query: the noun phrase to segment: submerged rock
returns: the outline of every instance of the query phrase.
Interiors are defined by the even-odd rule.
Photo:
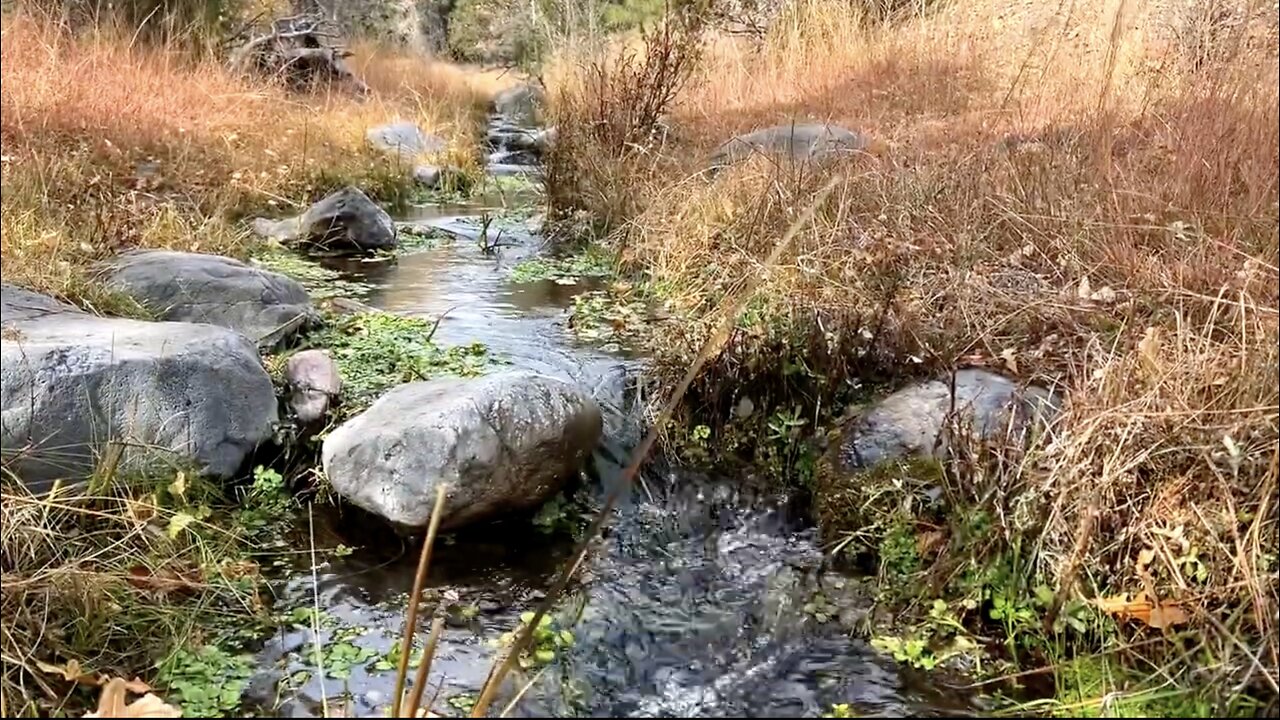
[[[197,469],[214,477],[229,477],[239,469],[247,454],[272,434],[278,414],[274,389],[252,342],[239,333],[213,325],[170,322],[150,322],[93,316],[44,296],[5,285],[0,296],[3,324],[0,360],[2,424],[0,447],[7,467],[34,491],[44,491],[56,480],[79,480],[91,475],[112,444],[124,447],[118,468],[123,473],[161,463]]]
[[[311,349],[292,354],[285,363],[284,379],[290,391],[289,405],[299,422],[306,425],[319,421],[326,415],[331,405],[340,395],[342,383],[338,367],[327,350]]]
[[[298,243],[307,249],[328,253],[356,253],[394,249],[398,241],[395,226],[389,215],[357,188],[348,186],[333,193],[314,204],[301,216],[284,220],[254,219],[251,228],[260,235],[283,242]]]
[[[735,137],[720,146],[711,156],[710,164],[714,169],[737,162],[758,153],[772,155],[790,156],[800,160],[816,160],[862,152],[876,152],[883,144],[860,132],[829,124],[806,123],[780,125],[761,129]]]
[[[456,527],[535,507],[553,495],[583,466],[599,439],[603,420],[595,401],[571,384],[525,371],[514,371],[477,378],[447,378],[398,386],[376,401],[367,411],[343,424],[324,440],[323,467],[333,488],[348,501],[403,528],[421,528],[429,524],[437,485],[447,483],[449,488],[441,526]]]
[[[935,380],[909,386],[888,396],[854,419],[842,430],[838,461],[847,470],[872,467],[885,461],[913,457],[940,457],[945,450],[940,443],[952,404],[950,383],[945,380]],[[1023,388],[1005,376],[979,369],[966,369],[956,372],[954,406],[962,428],[966,428],[979,439],[994,440],[1008,435],[1010,441],[1023,442],[1031,432],[1044,427],[1058,412],[1058,398],[1042,387]]]
[[[410,163],[423,154],[443,151],[448,146],[444,140],[424,132],[418,125],[404,120],[369,129],[365,138],[374,148],[390,155],[405,163]]]
[[[273,345],[315,320],[317,316],[304,287],[291,278],[226,257],[195,253],[154,250],[127,253],[111,261],[105,269],[108,286],[129,296],[162,320],[210,324],[232,329],[263,345]]]

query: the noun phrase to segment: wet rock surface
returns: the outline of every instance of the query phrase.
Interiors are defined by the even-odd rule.
[[[348,186],[333,193],[312,205],[299,217],[277,220],[257,217],[252,223],[253,230],[260,235],[277,241],[295,244],[307,251],[325,254],[356,254],[395,249],[398,240],[395,225],[389,215],[358,188]]]

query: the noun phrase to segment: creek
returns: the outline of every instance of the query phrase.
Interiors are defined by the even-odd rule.
[[[792,497],[744,477],[724,477],[667,466],[657,460],[611,518],[603,537],[554,612],[554,628],[572,634],[549,663],[513,673],[494,706],[494,714],[527,685],[510,716],[822,716],[835,704],[849,704],[856,715],[951,716],[975,712],[972,699],[877,652],[850,632],[870,611],[864,583],[826,568],[815,531]],[[511,198],[484,197],[464,207],[417,208],[402,221],[447,231],[454,239],[384,264],[354,263],[342,269],[373,288],[367,302],[382,310],[441,321],[434,339],[444,345],[482,342],[504,363],[574,381],[595,394],[606,414],[606,435],[578,494],[591,505],[617,477],[639,432],[636,376],[643,374],[644,358],[579,342],[565,325],[574,296],[591,283],[547,280],[513,283],[510,268],[544,251],[533,222],[503,220],[497,249],[481,247],[482,215],[499,213]],[[257,714],[296,717],[334,716],[386,717],[395,683],[394,662],[419,547],[370,530],[365,517],[316,509],[314,543],[319,546],[349,545],[356,550],[313,567],[305,563],[277,589],[277,607],[321,609],[320,638],[314,638],[309,620],[284,624],[258,653],[247,705]],[[440,539],[433,557],[427,599],[446,608],[447,622],[425,695],[437,715],[464,716],[500,651],[496,642],[537,605],[573,547],[571,533],[543,533],[526,519],[518,518]],[[423,644],[431,621],[420,620],[417,642]],[[315,659],[317,640],[327,668],[320,673]]]

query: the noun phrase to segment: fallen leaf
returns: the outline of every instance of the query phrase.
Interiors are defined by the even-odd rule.
[[[1189,615],[1176,604],[1161,604],[1153,607],[1147,619],[1147,624],[1154,628],[1160,629],[1188,623],[1190,619]]]
[[[1091,285],[1087,276],[1081,277],[1081,279],[1077,288],[1077,297],[1083,300],[1087,300],[1091,298],[1092,292]]]
[[[939,530],[929,530],[917,535],[917,551],[919,555],[923,556],[927,555],[944,541],[945,537],[944,533]]]
[[[38,668],[44,672],[62,676],[65,680],[91,686],[100,686],[105,680],[104,676],[85,671],[80,666],[77,660],[71,659],[62,666],[37,661]]]
[[[203,587],[203,579],[198,569],[191,569],[183,573],[168,568],[157,571],[153,571],[142,565],[134,565],[128,572],[127,582],[135,588],[162,593],[168,593],[182,591],[191,591]]]
[[[166,703],[157,696],[149,692],[145,684],[138,680],[129,682],[119,678],[113,678],[103,687],[96,712],[86,713],[85,718],[179,718],[183,716],[179,709]],[[147,692],[140,699],[127,703],[127,692]],[[146,690],[133,690],[138,687]]]
[[[186,483],[185,473],[182,471],[178,471],[175,480],[169,487],[170,492],[179,497],[185,497]]]
[[[1016,350],[1011,347],[1005,349],[1000,353],[1000,357],[1004,360],[1008,370],[1016,375],[1018,372],[1018,368],[1016,358]]]
[[[1141,591],[1130,601],[1127,594],[1099,599],[1094,602],[1102,612],[1114,615],[1121,619],[1131,618],[1151,627],[1161,629],[1189,622],[1190,616],[1177,604],[1152,602],[1145,591]]]

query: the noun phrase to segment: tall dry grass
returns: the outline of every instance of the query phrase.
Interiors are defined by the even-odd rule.
[[[435,61],[403,57],[369,46],[357,47],[351,62],[375,92],[362,100],[327,86],[298,96],[271,82],[234,75],[214,56],[190,54],[184,46],[143,43],[126,28],[108,24],[74,31],[56,18],[21,9],[4,17],[0,61],[3,161],[3,245],[5,281],[76,298],[87,292],[80,269],[94,259],[128,247],[165,247],[237,254],[243,251],[245,235],[233,222],[245,211],[293,210],[339,184],[352,182],[384,197],[404,190],[406,173],[365,148],[366,129],[396,119],[414,120],[450,142],[449,160],[472,163],[477,121],[494,81]]]
[[[1275,694],[1277,679],[1276,477],[1280,450],[1278,208],[1280,117],[1274,6],[1215,3],[1216,12],[1188,14],[1183,5],[1126,0],[1074,3],[954,3],[895,24],[869,23],[853,3],[811,0],[792,4],[761,42],[714,36],[695,48],[701,61],[670,103],[667,134],[614,151],[589,129],[605,121],[597,108],[623,96],[597,77],[623,78],[644,63],[619,61],[618,54],[564,55],[552,77],[561,160],[578,173],[548,196],[563,208],[609,218],[610,239],[676,314],[653,349],[674,379],[707,337],[716,305],[755,274],[766,275],[759,298],[692,392],[692,410],[723,426],[747,388],[758,409],[802,405],[809,416],[848,395],[851,384],[935,374],[962,365],[988,365],[1021,379],[1062,387],[1070,402],[1051,443],[1022,461],[955,475],[951,497],[1004,519],[992,548],[1035,547],[1034,575],[1075,598],[1144,591],[1190,608],[1199,639],[1184,657],[1210,657],[1155,670],[1186,682]],[[835,122],[882,139],[890,152],[809,167],[760,157],[711,180],[700,173],[711,150],[736,133],[795,121]],[[838,188],[781,266],[762,270],[761,260],[826,175],[840,175]]]
[[[361,44],[350,61],[374,92],[358,99],[335,87],[294,94],[267,80],[233,75],[212,53],[191,51],[200,39],[171,35],[148,39],[116,23],[72,24],[28,6],[6,9],[0,29],[0,248],[4,281],[71,299],[101,311],[110,299],[85,272],[96,260],[134,247],[162,247],[242,255],[253,243],[237,220],[248,212],[292,212],[337,185],[353,183],[384,199],[406,190],[408,172],[364,147],[367,128],[397,119],[411,120],[450,142],[444,161],[475,165],[474,147],[486,100],[503,78]],[[64,714],[83,702],[76,680],[53,671],[75,660],[91,680],[99,674],[151,676],[154,664],[177,646],[200,647],[210,624],[247,627],[262,620],[263,607],[254,594],[258,575],[245,534],[221,513],[216,520],[193,519],[228,499],[212,490],[197,497],[191,482],[163,478],[153,493],[132,487],[72,488],[48,497],[34,497],[5,472],[0,497],[0,571],[3,575],[0,698],[6,715]]]

